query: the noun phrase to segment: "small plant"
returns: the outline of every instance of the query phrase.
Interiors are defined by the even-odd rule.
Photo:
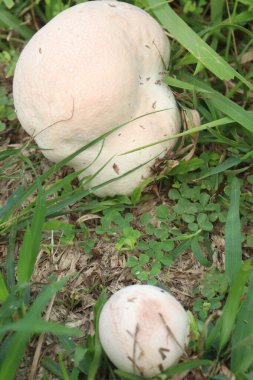
[[[195,300],[193,304],[193,309],[197,314],[199,318],[203,321],[205,321],[210,313],[221,308],[222,306],[222,302],[224,299],[228,289],[228,282],[226,277],[223,273],[216,271],[212,270],[206,273],[203,277],[199,288],[202,297]]]
[[[103,235],[103,238],[106,240],[111,236],[116,238],[116,242],[115,245],[118,250],[121,251],[133,250],[135,247],[138,240],[140,236],[140,232],[136,229],[132,228],[131,224],[134,218],[132,213],[126,213],[123,217],[117,210],[111,209],[113,210],[105,210],[103,216],[100,221],[101,223],[95,230],[98,235]]]
[[[179,183],[174,184],[168,195],[171,200],[176,201],[176,204],[172,208],[174,212],[173,217],[175,224],[179,225],[183,223],[187,224],[187,229],[192,232],[196,232],[200,229],[207,232],[212,232],[214,222],[218,221],[224,222],[224,214],[221,210],[221,205],[212,201],[211,195],[201,189],[201,185],[190,186],[184,183],[177,182]]]
[[[13,108],[13,103],[12,99],[8,96],[7,91],[4,87],[0,87],[0,132],[4,130],[5,130],[8,121],[12,121],[16,119],[16,115]]]

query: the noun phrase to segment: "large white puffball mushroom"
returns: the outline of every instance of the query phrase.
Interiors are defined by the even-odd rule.
[[[147,378],[155,376],[177,362],[182,355],[185,347],[188,341],[188,320],[186,312],[179,302],[172,295],[160,288],[150,285],[134,285],[123,288],[110,297],[102,309],[99,321],[99,334],[102,346],[107,355],[117,368],[128,372],[137,374]]]
[[[145,165],[132,173],[97,190],[96,194],[100,196],[112,196],[116,194],[130,194],[144,178],[150,176],[152,166],[157,156],[162,157],[175,141],[167,141],[146,149],[122,156],[122,153],[176,134],[180,125],[179,113],[172,92],[162,81],[163,73],[169,62],[170,48],[168,39],[161,27],[149,14],[135,6],[118,1],[106,0],[87,2],[74,6],[60,13],[34,35],[22,52],[16,66],[13,85],[14,101],[18,119],[25,130],[34,138],[46,157],[54,162],[60,161],[88,143],[116,127],[128,123],[105,139],[103,146],[101,141],[73,159],[69,165],[78,170],[88,168],[79,177],[94,175],[111,157],[112,159],[93,179],[90,186],[95,186],[111,179],[116,178],[144,163]]]

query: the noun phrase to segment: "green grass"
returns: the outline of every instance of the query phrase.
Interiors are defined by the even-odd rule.
[[[41,368],[41,379],[46,380],[52,373],[58,379],[117,380],[125,379],[138,380],[142,377],[116,370],[103,353],[98,336],[98,319],[109,289],[117,290],[118,273],[109,267],[97,278],[72,288],[80,273],[56,270],[54,264],[41,283],[36,279],[42,267],[38,263],[41,255],[52,263],[58,252],[61,257],[67,251],[82,252],[89,273],[94,263],[100,268],[102,258],[98,254],[100,245],[113,256],[124,262],[124,269],[134,282],[155,284],[167,288],[174,270],[184,272],[184,262],[189,262],[200,272],[193,288],[186,276],[180,286],[191,295],[182,299],[190,308],[191,338],[186,358],[152,380],[164,380],[178,373],[187,372],[194,378],[196,368],[207,379],[226,379],[220,370],[222,366],[233,372],[238,380],[250,380],[253,376],[252,268],[253,182],[253,118],[252,95],[253,59],[248,54],[252,51],[253,37],[251,25],[253,21],[253,6],[251,0],[174,1],[169,6],[166,1],[138,0],[129,2],[147,10],[160,22],[171,38],[171,61],[164,80],[172,89],[182,110],[197,109],[201,117],[201,125],[197,127],[190,126],[176,135],[184,145],[177,144],[176,154],[163,162],[151,178],[145,180],[131,195],[98,200],[92,193],[96,188],[87,190],[77,185],[77,173],[69,172],[63,176],[62,171],[65,165],[80,152],[103,140],[121,126],[117,126],[60,162],[46,168],[38,149],[31,140],[20,144],[18,125],[12,105],[11,84],[15,63],[24,44],[35,32],[59,12],[81,1],[29,1],[15,2],[5,0],[0,3],[0,70],[5,75],[0,87],[0,138],[4,142],[0,152],[0,178],[4,201],[0,209],[0,240],[4,253],[0,266],[0,380],[18,378],[23,368],[27,376],[32,364],[30,345],[41,337],[50,337],[55,347],[48,353],[43,353],[36,369]],[[52,321],[46,317],[48,307],[62,307],[78,319],[86,306],[83,294],[96,301],[94,307],[87,308],[94,313],[93,332],[69,326],[61,319]],[[213,243],[218,239],[221,245],[218,249]],[[92,178],[86,178],[88,185]],[[126,151],[125,156],[134,151]]]

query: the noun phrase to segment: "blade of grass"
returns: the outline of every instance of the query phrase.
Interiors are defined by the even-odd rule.
[[[170,368],[159,375],[155,377],[151,378],[151,380],[166,380],[174,375],[203,366],[208,366],[212,365],[213,362],[211,360],[201,359],[196,359],[194,360],[186,361],[182,363],[176,364],[171,367]],[[124,379],[133,380],[143,380],[143,378],[137,375],[128,373],[120,370],[115,370],[116,374]]]
[[[196,359],[192,360],[187,360],[181,363],[173,365],[173,366],[169,368],[156,378],[158,379],[157,380],[167,380],[168,378],[180,373],[191,370],[195,368],[212,365],[213,361],[212,360],[202,359]],[[155,377],[151,380],[156,380]]]
[[[207,93],[202,92],[202,96],[206,99],[210,99],[214,107],[227,116],[232,119],[252,133],[253,133],[253,114],[243,108],[231,100],[227,98],[220,93],[214,90],[208,85],[188,74],[184,74],[185,80],[196,87],[201,88],[208,91]]]
[[[23,356],[27,345],[32,334],[27,332],[16,332],[10,337],[7,348],[5,350],[4,354],[4,358],[2,361],[0,369],[0,380],[13,380],[15,376],[16,371]],[[54,294],[62,288],[66,283],[69,280],[70,276],[67,276],[59,281],[45,287],[44,287],[35,300],[29,310],[26,317],[30,318],[35,320],[39,318],[46,305]]]
[[[221,173],[241,163],[241,157],[230,157],[221,164],[215,167],[210,170],[208,170],[208,173],[198,178],[197,179],[197,180],[201,180],[208,177]]]
[[[51,357],[47,357],[43,359],[41,363],[43,367],[53,374],[58,378],[62,380],[64,380],[61,369],[60,369],[59,365],[55,363]]]
[[[67,336],[80,335],[81,331],[79,329],[66,326],[55,323],[37,319],[29,316],[17,321],[12,323],[6,324],[0,328],[0,334],[5,333],[9,331],[14,331],[28,333],[32,335],[34,334],[47,333],[51,333],[57,335],[63,335]]]
[[[24,185],[20,185],[14,193],[9,197],[7,202],[0,210],[0,218],[4,218],[9,212],[10,214],[15,207],[16,207],[17,203],[19,203],[19,200],[23,198],[23,196],[25,189]]]
[[[4,9],[3,5],[0,4],[0,24],[1,22],[8,31],[13,30],[17,32],[19,34],[26,40],[30,39],[33,35],[33,31],[28,27],[26,25],[22,25],[19,19],[14,16],[11,12]]]
[[[230,283],[234,278],[238,272],[242,262],[242,250],[241,243],[242,241],[240,223],[240,185],[238,180],[235,176],[231,184],[231,188],[230,205],[228,212],[225,227],[225,272],[227,276]]]
[[[241,302],[241,298],[244,292],[244,288],[249,276],[250,266],[250,261],[248,260],[241,266],[241,270],[237,274],[233,282],[223,311],[222,318],[221,334],[220,347],[220,352],[228,341],[232,332],[234,328],[234,324]]]
[[[241,302],[242,297],[244,292],[245,285],[248,279],[250,270],[250,260],[246,260],[242,265],[231,285],[229,293],[221,316],[218,320],[215,325],[210,332],[206,339],[205,344],[205,348],[208,352],[216,339],[220,340],[219,341],[218,350],[218,355],[227,343],[229,339],[234,328],[235,319],[236,319]]]
[[[232,343],[231,366],[232,372],[236,375],[241,373],[245,373],[253,363],[253,320],[252,316],[253,304],[253,281],[251,280],[250,284],[246,298],[243,303],[238,315],[237,320],[233,334],[232,339]]]
[[[205,256],[202,251],[199,244],[199,236],[196,236],[192,239],[191,244],[191,248],[194,255],[198,262],[202,265],[206,267],[210,267],[212,264]]]
[[[95,330],[94,345],[94,355],[91,363],[89,369],[88,373],[87,380],[95,380],[96,376],[96,374],[100,365],[102,356],[102,348],[99,337],[99,330],[98,332],[99,324],[99,317],[104,304],[105,304],[107,298],[106,293],[106,289],[103,289],[98,299],[94,308],[94,326]]]
[[[4,302],[8,296],[9,294],[8,290],[6,286],[4,278],[1,271],[0,272],[0,303]],[[1,331],[0,333],[1,335]]]
[[[166,29],[176,38],[179,43],[183,46],[206,67],[220,79],[223,80],[230,80],[236,77],[243,81],[252,91],[253,89],[253,85],[250,83],[237,72],[218,54],[191,29],[173,10],[169,5],[165,4],[157,5],[157,0],[147,0],[147,2],[151,8],[152,12]]]
[[[70,378],[65,366],[63,361],[62,354],[60,351],[58,355],[59,359],[59,367],[63,376],[63,379],[66,380],[70,380]]]
[[[44,196],[41,192],[37,198],[36,206],[35,210],[34,215],[31,222],[31,226],[28,225],[25,233],[22,245],[20,251],[17,269],[17,274],[19,284],[29,282],[32,274],[33,273],[36,260],[40,247],[40,243],[43,225],[45,216],[46,208],[46,201]]]
[[[213,106],[221,112],[225,114],[248,130],[253,134],[253,115],[231,100],[216,91],[214,91],[211,87],[197,79],[187,74],[183,74],[187,81],[183,81],[169,77],[166,77],[164,81],[169,85],[175,87],[185,89],[192,91],[196,91],[201,92],[203,97],[212,101]]]
[[[164,142],[182,137],[189,135],[193,135],[194,134],[204,130],[208,130],[209,128],[213,128],[233,123],[233,120],[228,117],[225,117],[218,119],[208,123],[206,123],[198,127],[192,128],[184,132],[179,133],[173,136],[157,141],[153,143],[142,146],[135,149],[130,150],[123,153],[120,155],[124,155],[128,154],[147,148],[161,143]]]
[[[15,283],[15,246],[16,230],[15,226],[10,230],[8,249],[7,248],[6,267],[6,278],[7,286],[10,292],[14,289]]]

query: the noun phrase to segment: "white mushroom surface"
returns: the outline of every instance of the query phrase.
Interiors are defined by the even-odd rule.
[[[102,346],[107,355],[116,367],[124,371],[137,374],[147,378],[155,376],[177,362],[182,355],[188,340],[188,320],[186,312],[176,298],[161,288],[150,285],[133,285],[121,289],[109,298],[105,304],[101,312],[99,322],[99,334]]]
[[[46,157],[54,162],[60,161],[95,139],[116,127],[126,124],[105,138],[103,146],[101,141],[80,154],[68,164],[76,170],[87,168],[79,177],[94,175],[110,160],[108,164],[95,176],[89,186],[96,186],[113,178],[117,178],[140,165],[146,164],[128,175],[97,190],[96,194],[100,196],[112,196],[116,194],[130,194],[140,182],[151,174],[151,168],[157,156],[162,157],[174,144],[176,140],[170,140],[136,152],[125,155],[120,155],[127,151],[173,136],[179,131],[180,118],[174,97],[170,89],[162,81],[164,70],[169,64],[170,48],[168,39],[161,27],[149,14],[135,6],[123,2],[102,0],[82,3],[61,12],[35,34],[25,47],[21,54],[16,66],[13,86],[14,102],[18,119],[23,127],[35,140]]]

